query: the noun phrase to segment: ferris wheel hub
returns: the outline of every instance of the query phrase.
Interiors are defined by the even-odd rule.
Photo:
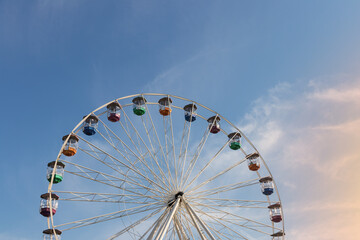
[[[184,192],[181,191],[177,192],[174,196],[174,198],[168,201],[168,207],[170,207],[174,204],[177,199],[178,198],[183,196],[184,194]]]
[[[179,192],[175,194],[175,199],[177,199],[179,197],[184,195],[184,192],[180,191]]]

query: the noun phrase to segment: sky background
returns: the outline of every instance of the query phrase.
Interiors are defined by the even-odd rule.
[[[360,218],[360,158],[360,30],[360,1],[321,0],[307,1],[152,1],[145,0],[129,1],[39,0],[35,1],[0,0],[0,101],[1,106],[0,131],[1,160],[0,177],[1,201],[0,240],[18,240],[39,239],[46,220],[38,214],[39,195],[47,190],[47,183],[45,179],[46,163],[54,160],[61,146],[61,137],[70,131],[84,115],[101,105],[116,98],[143,92],[168,93],[189,98],[212,108],[237,125],[252,141],[265,159],[277,181],[284,208],[287,239],[328,240],[337,239],[360,240],[359,226]]]

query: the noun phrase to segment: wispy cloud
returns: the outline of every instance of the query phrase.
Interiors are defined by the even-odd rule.
[[[248,134],[268,162],[273,173],[276,177],[285,208],[287,234],[290,239],[350,239],[359,239],[360,235],[356,233],[360,216],[360,212],[358,200],[359,195],[355,190],[360,179],[358,172],[360,168],[359,160],[360,152],[359,148],[360,140],[359,132],[360,128],[360,82],[356,80],[338,81],[326,81],[321,79],[312,81],[305,85],[283,83],[276,86],[268,92],[268,95],[255,101],[251,112],[246,115],[240,124],[244,132]]]
[[[347,102],[350,103],[355,104],[359,104],[360,102],[357,100],[360,99],[360,89],[357,88],[353,89],[344,89],[340,90],[338,89],[331,88],[321,91],[317,91],[310,94],[309,97],[311,99],[317,99],[327,101],[331,101],[343,103]]]

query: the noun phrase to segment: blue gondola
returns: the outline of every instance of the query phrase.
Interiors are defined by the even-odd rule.
[[[271,177],[269,176],[267,177],[261,178],[259,181],[261,185],[261,189],[263,194],[267,196],[271,195],[272,193],[273,195],[274,189],[274,185]]]
[[[83,129],[83,133],[86,135],[91,136],[95,134],[96,133],[96,129],[98,124],[98,118],[96,116],[92,115],[91,115],[88,117],[85,116],[83,117],[87,119],[84,122]]]
[[[189,104],[185,106],[183,107],[185,108],[183,108],[185,112],[185,120],[189,122],[192,122],[196,120],[196,114],[197,106],[194,104]]]

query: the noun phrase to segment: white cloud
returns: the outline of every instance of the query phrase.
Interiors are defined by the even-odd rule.
[[[318,99],[326,101],[343,102],[355,103],[359,104],[359,102],[357,101],[360,97],[360,89],[348,89],[340,90],[332,88],[321,91],[316,91],[309,95],[309,98]]]
[[[255,101],[251,112],[245,115],[244,119],[240,124],[244,133],[248,135],[268,163],[278,183],[283,202],[287,228],[286,232],[289,239],[327,239],[359,239],[360,235],[356,235],[357,223],[360,219],[360,211],[357,198],[359,194],[354,191],[358,188],[356,184],[360,179],[357,171],[360,167],[359,161],[360,127],[360,82],[356,80],[338,81],[332,80],[327,82],[322,79],[310,80],[306,88],[302,83],[287,84],[279,84],[269,91],[268,95]]]

